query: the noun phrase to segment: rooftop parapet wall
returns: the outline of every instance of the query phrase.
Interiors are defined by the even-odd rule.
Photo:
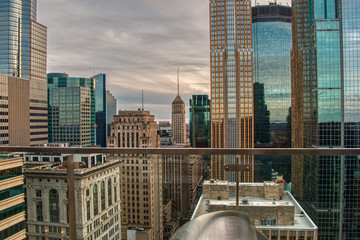
[[[279,200],[284,197],[284,192],[283,185],[278,183],[270,182],[266,182],[262,183],[239,183],[239,197],[261,197],[267,200]],[[205,199],[229,199],[230,196],[235,196],[236,188],[236,183],[225,181],[211,180],[209,181],[204,181],[203,186],[203,194]]]

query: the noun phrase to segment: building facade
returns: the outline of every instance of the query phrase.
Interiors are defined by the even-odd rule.
[[[164,204],[171,202],[171,210],[173,218],[186,218],[194,208],[194,204],[199,195],[199,187],[202,181],[202,155],[188,155],[166,154],[161,157],[163,157],[163,196]],[[187,145],[176,145],[180,148],[185,148],[190,147]]]
[[[33,88],[32,80],[24,79],[0,74],[0,81],[1,85],[0,90],[0,107],[1,111],[0,124],[0,145],[17,146],[29,146],[47,142],[48,137],[47,126],[47,111],[44,111],[45,107],[48,104],[42,102],[42,97],[35,99],[31,98],[33,92],[37,92],[37,88]],[[34,107],[34,105],[41,106],[43,107]]]
[[[55,142],[59,143],[64,142],[68,143],[72,146],[80,146],[87,147],[95,145],[95,129],[96,125],[95,116],[95,80],[90,78],[82,78],[70,77],[66,74],[56,73],[50,73],[48,76],[48,111],[49,133],[49,142]]]
[[[121,168],[121,187],[122,209],[122,239],[126,239],[134,235],[145,235],[149,237],[148,239],[159,240],[163,238],[163,220],[162,179],[162,159],[156,155],[144,155],[142,156],[128,155],[116,157],[122,161]],[[118,148],[152,148],[159,147],[159,138],[157,134],[157,126],[154,116],[148,111],[138,110],[136,111],[120,111],[114,117],[111,126],[107,146]],[[135,226],[144,229],[142,231],[134,230]],[[128,229],[130,229],[130,236],[126,234]]]
[[[186,143],[186,135],[185,114],[185,104],[183,100],[181,98],[179,94],[178,94],[172,103],[172,118],[171,129],[172,143],[173,145]]]
[[[190,111],[189,109],[190,115],[190,141],[191,147],[198,148],[207,148],[211,147],[210,118],[210,100],[207,95],[193,95],[190,101]]]
[[[106,118],[107,132],[107,136],[110,136],[110,127],[113,120],[113,116],[116,115],[117,109],[117,103],[116,98],[112,95],[110,91],[106,90]]]
[[[209,0],[210,16],[210,45],[211,113],[211,147],[216,148],[253,148],[253,101],[252,97],[253,93],[253,60],[251,14],[251,2],[247,0],[237,0],[233,1],[225,0]],[[225,163],[235,163],[235,156],[213,156],[211,161],[211,177],[217,179],[224,179],[235,180],[235,173],[226,173],[223,167]],[[253,170],[241,175],[241,181],[253,181]],[[242,163],[253,165],[253,160],[252,156],[240,156]]]
[[[163,188],[164,202],[171,201],[172,207],[172,213],[176,218],[185,217],[190,210],[191,196],[190,171],[190,167],[189,156],[171,154],[171,155],[164,154],[163,157]]]
[[[359,78],[359,43],[360,38],[357,33],[360,29],[359,25],[360,3],[356,1],[338,1],[316,2],[305,0],[295,0],[293,4],[293,16],[292,20],[293,36],[293,48],[291,54],[292,94],[292,147],[301,148],[359,148],[359,139],[360,105],[357,99],[360,91]],[[355,156],[293,156],[292,165],[292,192],[319,227],[319,239],[360,239],[359,188],[359,175],[360,169],[359,158]]]
[[[104,162],[104,158],[92,165],[90,157],[83,156],[80,158],[74,158],[74,162],[84,162],[83,167],[74,169],[75,175],[75,195],[76,229],[77,239],[96,239],[100,238],[113,239],[121,239],[121,217],[120,194],[120,162]],[[58,163],[54,163],[43,167],[38,167],[26,169],[24,173],[26,181],[27,225],[27,233],[28,239],[33,240],[45,238],[52,239],[69,239],[68,196],[67,192],[68,188],[66,168]]]
[[[190,158],[190,168],[189,172],[190,180],[190,191],[191,207],[192,211],[195,205],[195,204],[200,196],[200,187],[202,183],[203,179],[203,173],[202,169],[203,163],[202,156],[200,155],[191,155]]]
[[[22,239],[20,240],[26,239],[25,218],[25,213],[24,190],[23,186],[24,182],[22,172],[23,165],[21,156],[15,157],[9,156],[11,157],[1,157],[0,162],[0,239],[10,239],[8,240]]]
[[[275,2],[268,5],[258,5],[252,7],[252,29],[253,43],[254,65],[254,83],[264,84],[264,99],[270,114],[265,118],[266,113],[255,112],[254,119],[263,119],[259,122],[255,123],[255,143],[259,140],[257,132],[269,132],[269,138],[261,138],[261,143],[270,143],[270,129],[268,129],[268,120],[271,124],[271,140],[276,142],[281,140],[285,137],[286,127],[286,119],[288,114],[288,110],[291,104],[291,81],[290,58],[290,52],[292,47],[291,20],[291,7],[278,5]],[[263,114],[260,116],[255,116],[258,114]],[[279,128],[284,130],[279,132]],[[255,101],[254,106],[257,106]]]
[[[106,74],[104,74],[100,73],[89,78],[94,79],[95,79],[95,116],[96,128],[95,132],[96,136],[96,145],[98,145],[102,147],[106,147],[107,140],[106,127],[107,120],[106,119],[107,115],[107,111],[106,109],[107,105],[106,84]],[[115,110],[115,115],[116,113],[116,108]]]

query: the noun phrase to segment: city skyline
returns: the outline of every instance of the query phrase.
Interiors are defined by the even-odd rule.
[[[141,90],[144,89],[145,108],[151,111],[156,117],[157,121],[171,119],[171,103],[176,92],[176,68],[180,66],[180,92],[188,109],[188,100],[194,94],[209,94],[209,81],[210,75],[209,60],[208,1],[190,1],[172,2],[161,0],[157,0],[150,3],[144,0],[140,1],[109,1],[106,5],[93,1],[70,1],[66,0],[48,1],[38,1],[38,20],[48,27],[48,72],[66,72],[73,76],[80,77],[86,77],[98,72],[107,73],[107,87],[118,101],[118,109],[136,109],[141,108]],[[268,4],[268,1],[257,1],[258,4]],[[282,1],[279,3],[286,5],[290,1]],[[186,120],[190,115],[186,110]],[[158,87],[153,88],[154,81]]]

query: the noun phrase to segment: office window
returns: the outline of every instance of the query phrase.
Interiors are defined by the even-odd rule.
[[[95,217],[98,213],[98,188],[96,183],[93,188],[93,204],[94,210],[93,208],[94,215]]]
[[[59,195],[57,190],[53,189],[52,188],[49,192],[49,206],[50,218],[50,222],[59,222]]]

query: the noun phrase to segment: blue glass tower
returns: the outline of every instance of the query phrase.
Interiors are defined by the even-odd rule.
[[[36,12],[37,0],[2,0],[0,3],[0,42],[2,43],[0,47],[0,73],[23,78],[30,78],[30,68],[31,32],[32,21],[36,21]]]
[[[310,148],[359,148],[360,114],[360,76],[359,71],[360,43],[360,2],[335,0],[324,1],[304,0],[293,0],[293,49],[291,54],[292,82],[292,146]],[[358,156],[295,156],[292,162],[292,188],[294,195],[300,202],[319,228],[319,239],[360,239],[360,161]]]
[[[107,140],[106,125],[106,75],[104,74],[98,74],[90,78],[95,79],[95,101],[96,123],[96,145],[100,145],[102,147],[106,147]]]
[[[210,127],[211,124],[210,119],[210,100],[207,95],[193,95],[190,101],[190,130],[190,139],[191,147],[196,148],[207,148],[211,147],[210,138],[211,140]]]

